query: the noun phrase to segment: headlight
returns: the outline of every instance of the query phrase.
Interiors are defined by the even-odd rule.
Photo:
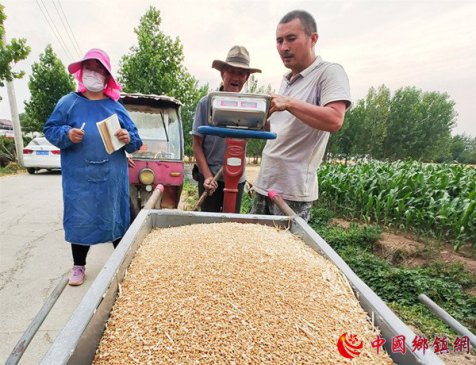
[[[148,168],[145,168],[141,170],[139,174],[139,179],[141,183],[145,185],[149,185],[153,183],[154,181],[154,171]]]

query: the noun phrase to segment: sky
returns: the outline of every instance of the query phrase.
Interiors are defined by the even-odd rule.
[[[130,52],[131,47],[137,45],[137,37],[133,30],[140,24],[140,19],[152,5],[160,10],[162,19],[161,30],[173,39],[179,38],[183,46],[185,68],[201,83],[216,89],[220,81],[220,73],[210,67],[214,59],[224,60],[229,49],[236,44],[245,46],[249,50],[252,67],[261,68],[264,73],[256,74],[259,84],[278,90],[282,76],[286,71],[276,50],[275,33],[277,24],[283,15],[292,10],[299,9],[306,10],[316,18],[319,36],[315,52],[325,60],[340,63],[348,73],[353,101],[365,98],[369,89],[384,84],[393,92],[402,87],[413,86],[424,91],[446,92],[454,102],[458,117],[453,133],[476,137],[476,25],[476,1],[450,0],[313,0],[309,1],[291,0],[172,0],[164,1],[142,0],[2,0],[7,18],[5,25],[7,41],[13,38],[25,38],[32,51],[27,59],[17,64],[14,70],[25,70],[26,76],[21,80],[14,80],[14,86],[18,110],[24,112],[24,102],[29,100],[28,82],[32,64],[39,62],[39,57],[49,43],[65,66],[80,59],[89,48],[101,48],[110,54],[113,72],[117,76],[120,58]],[[6,86],[0,89],[0,119],[12,119]]]

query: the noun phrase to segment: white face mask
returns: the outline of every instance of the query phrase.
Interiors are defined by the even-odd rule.
[[[104,89],[106,76],[91,70],[83,69],[82,80],[83,83],[87,90],[91,91],[92,92],[99,92],[103,90]]]

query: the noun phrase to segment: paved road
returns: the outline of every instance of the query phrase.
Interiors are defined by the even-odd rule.
[[[12,176],[0,177],[0,363],[4,364],[14,347],[59,281],[62,275],[70,270],[72,263],[70,247],[64,240],[64,234],[62,226],[62,204],[61,175],[57,172],[41,172],[35,175],[24,174]],[[46,352],[58,332],[62,329],[101,268],[112,252],[112,243],[92,247],[89,253],[85,284],[79,287],[67,286],[22,358],[19,364],[37,364]]]

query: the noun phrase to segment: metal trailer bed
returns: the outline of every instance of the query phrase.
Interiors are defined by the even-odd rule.
[[[429,349],[423,354],[419,351],[412,352],[412,339],[416,336],[360,278],[356,275],[337,253],[303,220],[297,217],[227,214],[147,209],[142,209],[136,218],[119,245],[100,272],[65,326],[60,332],[43,358],[40,364],[44,365],[75,364],[91,364],[111,310],[117,296],[118,288],[137,249],[147,234],[155,227],[173,227],[192,224],[222,222],[256,223],[289,228],[291,232],[300,236],[306,244],[332,261],[348,279],[361,305],[367,312],[387,342],[383,345],[396,364],[445,364]],[[391,338],[398,335],[404,335],[406,339],[406,354],[391,352]]]

